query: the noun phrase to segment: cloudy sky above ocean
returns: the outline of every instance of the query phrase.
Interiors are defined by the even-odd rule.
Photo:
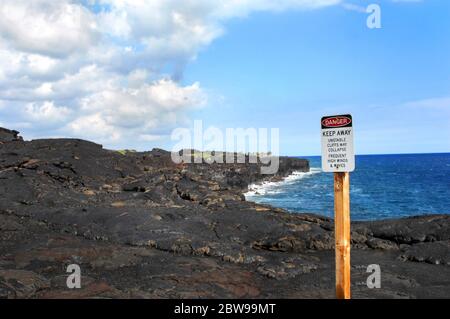
[[[195,119],[202,119],[206,126],[233,127],[280,128],[281,153],[288,155],[311,155],[320,153],[319,119],[323,114],[352,113],[354,118],[356,152],[361,153],[450,152],[450,2],[442,0],[386,0],[382,1],[296,0],[220,0],[216,1],[116,0],[2,0],[0,4],[0,125],[20,130],[26,139],[42,137],[78,137],[96,141],[110,148],[134,148],[143,150],[158,146],[171,148],[170,134],[173,128],[183,126],[190,127]],[[372,3],[380,4],[381,11],[381,29],[368,29],[365,8]]]

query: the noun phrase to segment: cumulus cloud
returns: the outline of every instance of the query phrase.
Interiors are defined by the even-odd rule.
[[[71,110],[66,107],[60,107],[55,105],[54,102],[46,101],[42,103],[30,103],[26,104],[25,109],[26,116],[33,121],[40,122],[44,123],[44,125],[51,124],[55,124],[55,123],[59,124],[67,119],[71,112]]]
[[[88,10],[84,6],[78,5],[67,0],[52,1],[44,0],[2,0],[0,7],[0,32],[3,39],[10,42],[13,46],[22,51],[58,57],[65,56],[80,51],[84,51],[94,44],[98,38],[97,23],[94,15]]]
[[[83,98],[80,102],[79,114],[86,114],[67,127],[83,137],[96,136],[95,131],[110,132],[115,129],[127,136],[146,136],[145,132],[153,132],[168,124],[177,125],[177,118],[184,110],[199,107],[205,102],[205,97],[198,83],[182,87],[170,80],[162,80],[152,83],[144,83],[140,86],[126,89],[114,87],[96,92]],[[116,134],[111,135],[116,139],[121,138]],[[85,122],[90,124],[83,124]]]
[[[18,123],[32,135],[55,135],[80,137],[98,141],[112,147],[125,144],[130,138],[144,142],[152,142],[164,137],[170,129],[186,119],[189,111],[207,105],[207,96],[199,83],[182,84],[180,80],[185,65],[197,57],[198,53],[224,32],[224,21],[234,17],[244,17],[256,11],[280,11],[290,9],[308,10],[336,4],[341,0],[198,0],[194,1],[174,0],[9,0],[1,0],[0,5],[0,116],[12,123]]]

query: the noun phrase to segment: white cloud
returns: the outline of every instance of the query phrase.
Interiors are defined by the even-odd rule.
[[[66,107],[55,106],[54,102],[46,101],[42,104],[34,103],[30,103],[26,104],[25,109],[26,116],[33,121],[40,122],[44,126],[49,124],[60,123],[66,121],[71,112],[71,110]]]
[[[367,6],[371,4],[369,3],[361,4],[357,3],[347,2],[340,2],[341,6],[345,9],[351,11],[367,14]],[[398,3],[418,3],[424,1],[422,0],[390,0],[391,2]]]
[[[199,106],[205,103],[205,97],[197,83],[190,86],[182,87],[170,80],[160,80],[160,81],[148,84],[143,84],[138,88],[124,89],[116,88],[106,89],[92,94],[83,98],[80,104],[80,113],[95,113],[96,117],[107,125],[117,128],[120,135],[126,131],[140,132],[142,135],[146,131],[151,131],[157,129],[161,125],[171,122],[177,124],[171,115],[181,113],[185,110]]]
[[[280,11],[290,9],[312,9],[340,3],[340,0],[208,0],[185,1],[181,0],[174,1],[158,0],[154,1],[134,0],[97,0],[99,4],[108,5],[109,10],[99,15],[99,24],[102,31],[110,36],[139,45],[135,49],[144,57],[150,57],[159,62],[167,62],[177,59],[180,64],[194,58],[200,49],[206,46],[223,33],[222,22],[233,17],[242,17],[256,11]]]
[[[179,82],[185,65],[197,57],[198,53],[224,32],[223,22],[234,17],[244,17],[256,11],[280,11],[290,9],[313,9],[340,3],[340,0],[209,0],[186,1],[182,0],[57,0],[1,0],[0,5],[0,106],[0,115],[11,123],[20,123],[32,135],[67,135],[95,140],[112,147],[133,138],[147,143],[161,138],[174,126],[185,120],[190,110],[206,105],[207,97],[199,83],[183,85]],[[171,79],[167,75],[167,70],[171,70]]]
[[[77,117],[74,121],[67,125],[67,129],[69,130],[78,136],[82,137],[86,136],[96,140],[110,140],[111,142],[115,142],[119,140],[120,136],[116,131],[115,128],[107,123],[100,112],[88,115],[82,116]]]
[[[34,53],[38,53],[43,55],[60,57],[69,55],[79,51],[84,51],[94,44],[98,37],[97,26],[95,16],[83,6],[75,4],[68,0],[49,1],[45,0],[2,0],[0,7],[0,34],[3,39],[10,42],[12,46],[19,50]]]
[[[158,135],[143,134],[139,136],[139,139],[144,142],[152,142],[157,141],[163,138],[162,136]]]
[[[421,109],[432,109],[446,111],[450,113],[450,97],[437,97],[439,98],[434,98],[426,99],[415,101],[408,102],[404,104],[405,107]]]
[[[343,3],[341,4],[344,9],[351,11],[353,11],[366,14],[367,13],[366,8],[367,7],[358,4],[348,3]]]

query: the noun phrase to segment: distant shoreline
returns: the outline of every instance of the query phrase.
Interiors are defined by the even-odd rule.
[[[450,187],[448,182],[450,174],[450,153],[422,153],[416,154],[358,155],[356,170],[350,174],[352,216],[353,220],[370,221],[436,214],[450,214]],[[333,173],[321,173],[290,183],[259,183],[250,186],[249,192],[245,194],[247,199],[262,204],[267,204],[284,209],[293,213],[312,213],[332,217],[334,212],[333,201]],[[306,157],[310,162],[311,170],[321,171],[321,157]]]

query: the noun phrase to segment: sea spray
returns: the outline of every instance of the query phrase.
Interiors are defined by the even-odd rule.
[[[291,174],[280,181],[272,182],[274,181],[266,181],[261,183],[257,183],[249,185],[248,190],[244,195],[247,200],[251,200],[253,196],[272,194],[276,194],[282,191],[282,188],[287,185],[294,183],[299,180],[310,177],[316,174],[321,173],[321,168],[311,168],[309,172],[304,172],[296,171]]]
[[[449,214],[450,200],[450,154],[446,153],[439,154],[356,155],[357,169],[351,174],[350,199],[352,221],[374,220],[430,214]],[[294,174],[281,182],[265,183],[261,185],[251,185],[249,191],[246,195],[247,200],[263,204],[268,204],[295,213],[310,213],[324,215],[333,218],[334,212],[333,176],[325,173],[321,174],[319,169],[312,168],[310,173]],[[306,157],[309,161],[311,167],[320,167],[321,157]]]

